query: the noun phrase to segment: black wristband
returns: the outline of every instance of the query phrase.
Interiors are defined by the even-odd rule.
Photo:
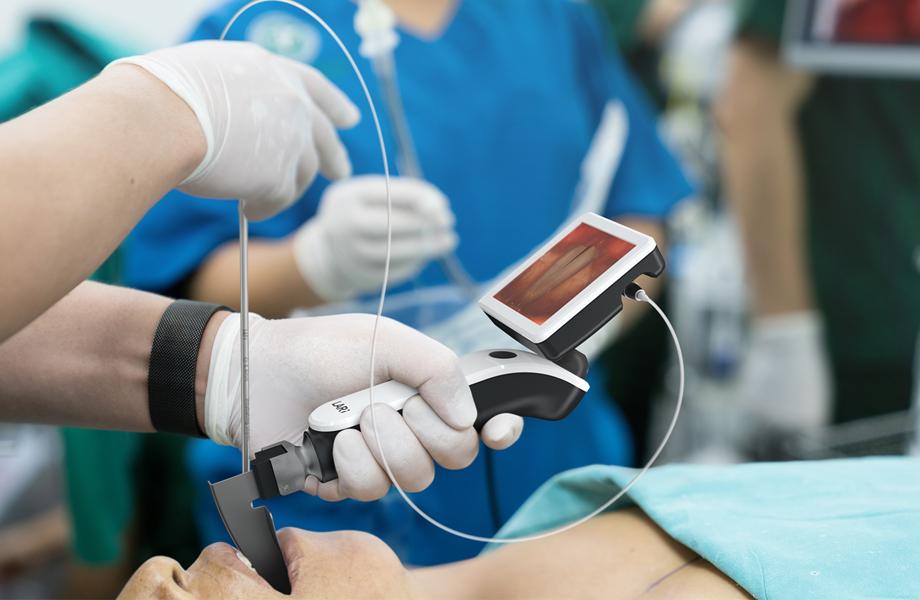
[[[166,309],[158,325],[152,344],[148,372],[148,402],[151,421],[156,431],[176,433],[192,436],[206,437],[197,418],[195,385],[197,364],[202,336],[209,321],[216,312],[229,309],[220,305],[182,300],[177,300]]]

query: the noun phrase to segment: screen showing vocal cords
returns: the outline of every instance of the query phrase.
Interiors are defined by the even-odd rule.
[[[582,223],[570,232],[541,257],[534,262],[495,295],[495,299],[538,325],[542,325],[565,305],[583,291],[594,281],[633,249],[635,245],[589,225]]]

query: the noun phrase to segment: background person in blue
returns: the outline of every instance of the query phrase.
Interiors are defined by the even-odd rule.
[[[663,220],[672,207],[692,190],[658,135],[654,119],[616,56],[613,43],[588,4],[555,0],[394,0],[389,3],[399,16],[401,41],[395,54],[406,111],[426,179],[448,199],[458,240],[457,255],[476,281],[487,281],[527,255],[568,218],[583,159],[608,101],[617,100],[625,107],[629,124],[626,146],[602,213],[663,240]],[[560,423],[528,422],[521,440],[512,449],[492,455],[485,450],[470,468],[456,472],[439,471],[437,484],[416,498],[427,511],[455,528],[481,534],[491,534],[546,478],[566,469],[592,463],[629,464],[629,436],[613,402],[603,396],[602,373],[592,372],[592,390],[573,414]],[[128,284],[147,289],[181,291],[188,297],[236,304],[236,217],[234,207],[192,200],[175,191],[152,210],[131,237],[127,258]],[[276,523],[316,530],[363,529],[384,538],[409,564],[426,565],[472,556],[480,546],[440,532],[414,515],[395,493],[369,505],[351,501],[330,503],[299,493],[273,505]],[[319,180],[295,206],[273,219],[253,225],[250,264],[253,310],[271,317],[320,300],[292,266],[296,233],[312,222],[328,184]],[[238,22],[229,38],[254,40],[318,68],[354,99],[361,99],[360,88],[336,46],[306,17],[286,5],[257,6]],[[383,172],[370,117],[366,113],[361,125],[342,134],[357,176]],[[203,442],[191,451],[192,472],[213,481],[238,471],[238,453]],[[339,0],[312,0],[307,4],[330,23],[356,57],[360,41],[352,26],[356,4]],[[216,9],[194,32],[193,39],[216,39],[241,0]],[[225,534],[207,492],[202,493],[199,511],[204,540],[223,539]],[[431,263],[402,288],[411,291],[445,284],[445,275]],[[401,317],[412,326],[424,317],[422,309]],[[369,76],[370,92],[379,99],[377,83]],[[372,73],[369,63],[358,59],[364,74]],[[388,143],[393,144],[387,121],[383,122]]]

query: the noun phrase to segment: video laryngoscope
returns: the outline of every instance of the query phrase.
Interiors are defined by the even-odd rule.
[[[627,492],[657,459],[673,430],[682,402],[684,380],[680,349],[675,333],[663,312],[632,282],[640,275],[659,276],[665,264],[652,238],[596,215],[587,214],[564,229],[482,298],[479,306],[496,325],[531,351],[512,349],[487,350],[462,356],[460,362],[478,410],[477,431],[490,417],[503,413],[552,420],[562,419],[574,409],[589,387],[585,379],[589,361],[576,349],[622,309],[622,295],[648,302],[663,317],[675,342],[681,375],[676,410],[662,442],[644,467],[618,494],[578,521],[534,536],[497,540],[506,543],[544,537],[571,528],[599,513]],[[291,585],[270,512],[265,506],[253,507],[253,502],[301,491],[309,474],[325,482],[337,477],[331,449],[337,432],[357,426],[363,409],[379,401],[399,410],[417,391],[398,382],[389,381],[323,405],[312,412],[300,446],[285,441],[260,450],[250,464],[248,453],[248,305],[246,244],[248,223],[240,210],[242,383],[244,473],[210,485],[213,497],[230,536],[258,573],[278,591],[289,594]],[[389,183],[389,168],[383,135],[371,95],[357,65],[340,38],[315,12],[293,0],[251,0],[236,12],[225,27],[220,39],[224,39],[236,20],[255,5],[272,2],[293,6],[320,24],[342,50],[359,81],[375,125],[385,177]],[[423,513],[393,479],[394,486],[415,511],[430,522],[455,535],[481,541],[491,540],[450,529]],[[386,287],[385,275],[377,317],[381,316]],[[382,447],[378,448],[387,474],[392,478]]]
[[[652,238],[594,214],[587,214],[569,225],[500,282],[480,300],[480,306],[495,324],[531,351],[504,348],[475,352],[461,357],[460,362],[478,410],[477,431],[493,416],[503,413],[556,421],[567,416],[577,405],[589,387],[585,379],[589,361],[576,348],[622,310],[622,298],[628,286],[640,275],[658,276],[664,270],[664,261]],[[250,471],[210,485],[217,507],[232,539],[260,575],[279,591],[289,592],[290,582],[269,510],[265,506],[253,507],[252,502],[301,491],[308,476],[313,475],[323,482],[337,478],[332,450],[336,435],[347,428],[357,428],[362,411],[370,405],[370,392],[366,389],[322,405],[312,413],[300,447],[285,441],[256,452]],[[394,380],[374,386],[374,401],[398,410],[418,391]]]

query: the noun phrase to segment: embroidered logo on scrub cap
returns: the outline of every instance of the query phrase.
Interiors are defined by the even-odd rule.
[[[322,36],[316,28],[295,16],[279,12],[269,12],[256,16],[247,28],[246,33],[247,40],[257,44],[272,52],[300,62],[309,64],[314,62],[320,52],[322,44]]]

